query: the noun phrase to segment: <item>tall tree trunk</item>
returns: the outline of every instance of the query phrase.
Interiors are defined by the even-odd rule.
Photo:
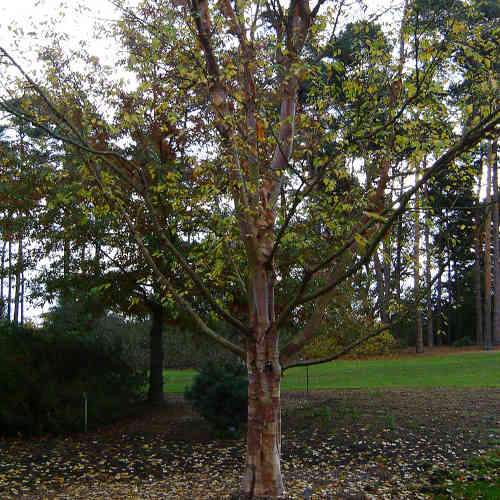
[[[21,325],[24,325],[25,309],[25,283],[24,268],[21,274],[21,291],[20,312],[20,321]]]
[[[4,318],[6,309],[4,299],[4,285],[5,263],[5,259],[6,247],[7,243],[4,239],[2,246],[1,260],[0,275],[0,319]]]
[[[15,292],[14,295],[14,323],[19,324],[20,303],[21,291],[21,277],[23,261],[23,255],[22,238],[20,237],[18,241],[17,261],[16,266]]]
[[[63,275],[64,279],[65,279],[69,278],[70,270],[70,244],[69,240],[65,237],[64,239],[63,246]]]
[[[491,223],[492,219],[491,214],[491,178],[493,158],[493,149],[490,141],[488,149],[487,175],[486,186],[486,212],[484,232],[484,240],[485,244],[484,255],[484,348],[487,350],[491,349],[492,339],[492,326],[491,275]]]
[[[441,346],[443,342],[442,327],[442,275],[444,271],[444,266],[441,259],[439,263],[439,268],[438,270],[439,274],[437,282],[437,312],[436,333],[437,331],[436,340],[436,344]],[[442,255],[438,258],[442,259]]]
[[[455,260],[453,268],[453,273],[455,278],[454,282],[455,292],[455,303],[456,307],[453,308],[454,322],[454,329],[453,331],[455,339],[459,339],[463,337],[464,332],[463,323],[460,318],[458,307],[462,303],[463,299],[462,295],[462,280],[458,278],[464,274],[460,272],[459,264],[458,260]]]
[[[389,322],[389,318],[387,298],[386,284],[385,279],[384,270],[379,257],[378,252],[375,252],[374,257],[374,263],[377,286],[378,302],[379,310],[380,314],[380,318],[382,322],[387,324]]]
[[[482,305],[483,303],[481,295],[481,266],[482,244],[481,226],[479,209],[478,208],[474,239],[474,289],[475,311],[475,330],[476,342],[478,345],[482,345],[484,340],[483,337],[483,328]]]
[[[416,353],[424,353],[423,340],[422,317],[420,303],[420,224],[419,215],[420,203],[418,189],[415,194],[415,215],[414,219],[415,227],[414,253],[413,257],[414,271],[414,288],[415,304],[416,326]],[[419,167],[417,164],[415,182],[418,182],[419,178]]]
[[[452,277],[451,268],[451,251],[448,247],[447,254],[448,261],[447,264],[447,285],[448,299],[447,322],[448,320],[447,329],[447,341],[448,345],[451,345],[453,340],[453,327],[454,329],[453,320],[453,306],[454,302],[453,289]]]
[[[476,343],[479,345],[483,345],[484,340],[483,321],[483,302],[481,294],[481,262],[483,253],[482,250],[482,213],[480,205],[481,197],[482,165],[482,160],[479,164],[478,180],[477,205],[475,212],[475,216],[474,253],[474,290],[475,312],[475,329]]]
[[[101,272],[101,244],[99,240],[96,240],[95,245],[94,266],[94,271],[97,276],[100,276]]]
[[[155,405],[160,405],[164,403],[164,381],[163,376],[164,362],[163,339],[163,322],[164,316],[163,309],[160,304],[155,304],[151,309],[151,313],[152,323],[150,333],[150,364],[149,383],[148,398],[149,402]]]
[[[390,320],[390,313],[389,311],[392,297],[391,278],[391,269],[392,247],[392,243],[390,238],[386,237],[383,242],[383,254],[382,267],[384,279],[385,291],[385,304],[386,318],[388,323]]]
[[[11,236],[9,236],[8,249],[8,291],[7,314],[7,318],[10,322],[11,318],[12,295],[12,245]]]
[[[494,296],[493,335],[493,341],[495,345],[500,345],[500,245],[499,236],[500,228],[499,217],[500,205],[499,201],[498,170],[497,143],[495,140],[493,146],[493,163],[492,161],[493,192],[494,202],[492,207],[493,211],[493,250],[494,272]]]
[[[426,280],[426,305],[427,313],[426,311],[427,321],[427,345],[432,348],[434,344],[433,315],[432,300],[431,262],[430,233],[431,216],[429,212],[427,212],[424,229],[424,234],[426,258],[426,266],[425,270]]]
[[[396,241],[396,259],[394,277],[396,294],[397,314],[398,319],[400,315],[401,303],[402,287],[401,283],[402,265],[402,250],[403,228],[403,223],[402,214],[397,218]],[[401,327],[399,322],[395,328],[397,337],[401,339]],[[404,184],[402,179],[401,183],[399,196],[402,196]]]

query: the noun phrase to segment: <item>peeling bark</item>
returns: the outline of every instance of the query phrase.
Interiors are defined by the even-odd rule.
[[[242,495],[246,498],[266,497],[277,498],[284,496],[284,489],[280,463],[281,457],[281,430],[280,395],[281,367],[279,361],[276,335],[267,335],[262,331],[256,330],[256,337],[261,339],[249,348],[247,356],[247,365],[249,381],[248,390],[248,420],[246,466],[242,481]]]

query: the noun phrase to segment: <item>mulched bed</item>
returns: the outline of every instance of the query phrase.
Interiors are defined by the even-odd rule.
[[[464,467],[465,460],[498,446],[500,442],[500,389],[438,389],[434,390],[332,391],[286,394],[284,398],[283,423],[283,470],[289,498],[303,498],[306,487],[313,492],[312,498],[347,498],[351,499],[386,498],[427,498],[434,482],[441,478],[443,469]],[[143,412],[140,417],[131,418],[95,433],[30,440],[12,439],[0,440],[0,498],[101,499],[167,499],[228,498],[231,492],[237,491],[244,453],[244,440],[226,441],[212,439],[209,428],[180,397],[169,396],[170,403],[166,408]]]

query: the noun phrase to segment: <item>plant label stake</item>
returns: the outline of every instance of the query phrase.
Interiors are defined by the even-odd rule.
[[[88,402],[87,393],[85,392],[83,392],[83,400],[84,420],[84,430],[85,434],[87,432],[88,414]]]

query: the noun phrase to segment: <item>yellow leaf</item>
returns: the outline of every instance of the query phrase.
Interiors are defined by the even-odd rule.
[[[261,121],[258,120],[256,126],[256,130],[257,140],[261,142],[264,140],[264,127]]]

